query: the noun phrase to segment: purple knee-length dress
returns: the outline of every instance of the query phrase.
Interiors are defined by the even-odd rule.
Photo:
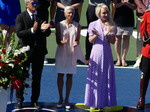
[[[115,106],[117,105],[116,98],[116,88],[115,75],[113,59],[111,50],[110,43],[109,43],[104,35],[100,22],[101,21],[99,18],[98,20],[91,23],[90,24],[88,29],[89,35],[93,35],[92,31],[94,28],[98,31],[99,35],[94,42],[93,45],[90,57],[90,60],[88,70],[86,86],[85,93],[85,98],[84,102],[85,106],[94,107],[103,108],[106,106],[110,107],[111,106]]]

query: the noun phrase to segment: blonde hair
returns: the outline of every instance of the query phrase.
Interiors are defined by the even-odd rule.
[[[99,3],[101,4],[98,4],[95,10],[95,13],[98,18],[100,18],[99,15],[99,14],[101,11],[101,9],[107,10],[108,12],[108,16],[109,16],[107,21],[104,23],[109,26],[113,26],[115,24],[112,19],[110,14],[110,10],[109,10],[108,6],[103,3]]]

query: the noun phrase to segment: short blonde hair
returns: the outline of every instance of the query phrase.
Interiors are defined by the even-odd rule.
[[[100,3],[100,5],[99,3],[95,9],[95,13],[98,18],[99,18],[99,13],[100,13],[102,8],[108,11],[108,12],[110,16],[110,12],[108,6],[103,3]]]
[[[69,9],[73,10],[74,13],[75,11],[74,7],[70,6],[66,6],[64,10],[64,14],[65,13],[69,10],[71,10]]]
[[[111,17],[109,8],[108,7],[108,6],[103,3],[100,3],[100,5],[99,3],[95,9],[95,13],[98,18],[100,18],[99,15],[101,11],[101,9],[104,9],[108,11],[108,17],[109,15],[108,20],[108,21],[105,22],[105,24],[110,25],[114,25],[114,23]]]

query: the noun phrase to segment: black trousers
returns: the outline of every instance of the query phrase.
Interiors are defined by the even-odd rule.
[[[24,63],[26,67],[30,67],[30,63],[31,64],[32,74],[32,81],[33,79],[31,87],[32,91],[31,94],[32,92],[31,98],[31,102],[37,102],[40,95],[40,92],[41,78],[43,68],[43,64],[45,55],[41,56],[41,55],[38,51],[36,47],[35,47],[31,56],[27,58],[29,59]],[[16,97],[18,101],[18,102],[22,102],[24,101],[23,92],[24,88],[20,88],[22,89],[16,91]]]
[[[96,6],[88,5],[87,11],[86,14],[87,22],[87,26],[89,26],[90,22],[92,22],[98,19],[96,15],[95,14],[95,10]],[[86,52],[85,56],[86,60],[89,60],[91,52],[92,47],[92,43],[89,42],[89,36],[87,31],[86,42],[85,41],[86,45],[85,43]]]
[[[143,55],[141,59],[140,66],[139,67],[142,72],[141,80],[140,81],[140,97],[146,98],[145,97],[146,93],[150,78],[150,58],[148,58],[144,56]]]
[[[140,68],[140,69],[146,76],[147,74],[149,78],[150,76],[150,58],[148,58],[144,56],[142,56],[139,68]]]

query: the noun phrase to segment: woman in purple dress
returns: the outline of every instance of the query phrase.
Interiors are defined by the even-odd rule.
[[[115,27],[114,23],[111,18],[110,15],[109,9],[105,4],[101,3],[102,4],[98,4],[96,8],[96,14],[99,19],[95,21],[90,23],[88,30],[89,36],[89,41],[94,44],[93,45],[90,57],[90,61],[89,63],[87,79],[85,93],[85,100],[84,102],[85,106],[89,106],[91,108],[89,109],[100,108],[104,108],[105,106],[112,107],[110,106],[115,106],[117,105],[116,98],[116,90],[114,66],[112,54],[111,50],[110,43],[114,44],[115,42],[116,27]]]

